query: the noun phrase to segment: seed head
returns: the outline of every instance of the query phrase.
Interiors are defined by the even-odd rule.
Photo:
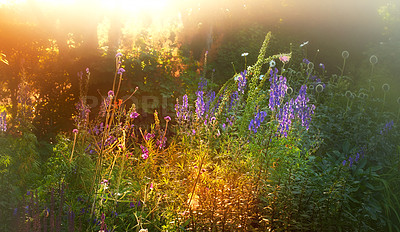
[[[288,87],[286,91],[287,94],[290,95],[293,93],[293,89],[290,87]]]
[[[315,90],[319,93],[321,93],[324,89],[323,85],[322,84],[318,84],[315,88]]]
[[[349,99],[352,97],[352,92],[348,90],[347,92],[346,90],[345,97]]]
[[[375,87],[374,86],[370,86],[370,92],[374,92],[375,91]]]
[[[343,51],[342,53],[342,57],[345,59],[347,59],[349,56],[349,52],[347,51]]]
[[[388,92],[390,89],[390,85],[386,83],[382,85],[382,88],[384,92]]]
[[[372,55],[369,60],[372,65],[375,65],[378,61],[378,60],[377,56],[373,55]]]

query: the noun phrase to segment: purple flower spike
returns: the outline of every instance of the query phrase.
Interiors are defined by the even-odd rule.
[[[275,67],[275,69],[270,71],[270,80],[269,78],[270,84],[270,89],[269,108],[274,111],[279,107],[280,107],[282,101],[285,96],[288,87],[286,83],[286,78],[282,76],[281,75],[278,79],[277,75],[278,71]]]
[[[177,104],[175,105],[176,117],[178,122],[182,122],[189,119],[189,111],[188,106],[189,108],[188,102],[188,98],[186,94],[183,96],[183,100],[182,105],[179,104],[179,100],[177,98]]]
[[[261,126],[261,124],[265,119],[267,115],[268,114],[264,111],[260,111],[262,112],[258,112],[255,116],[254,119],[251,120],[249,125],[248,128],[249,130],[255,132],[253,133],[257,133],[257,129]]]
[[[294,103],[297,116],[302,122],[302,126],[306,127],[306,130],[310,129],[309,128],[309,124],[311,120],[311,115],[314,114],[315,105],[312,104],[311,106],[308,105],[309,99],[306,95],[306,89],[307,89],[306,85],[303,85],[300,90],[299,93],[298,97],[296,98]]]
[[[242,92],[240,93],[244,94],[244,89],[245,91],[247,81],[246,77],[247,73],[247,70],[244,70],[246,71],[240,73],[240,75],[238,79],[238,92]]]
[[[198,91],[196,92],[197,98],[195,102],[196,109],[195,111],[198,119],[202,119],[203,115],[205,111],[205,104],[203,96],[204,96],[204,92],[202,91]]]

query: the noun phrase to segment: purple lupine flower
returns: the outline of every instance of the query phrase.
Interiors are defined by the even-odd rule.
[[[117,73],[119,75],[123,75],[121,74],[125,72],[125,69],[121,68],[120,67]]]
[[[145,161],[149,156],[149,152],[148,149],[144,146],[140,145],[140,147],[142,150],[142,157]]]
[[[276,108],[280,106],[283,99],[286,93],[287,88],[288,88],[286,84],[286,78],[282,76],[279,77],[279,80],[277,76],[278,71],[275,67],[275,73],[272,69],[270,72],[270,84],[271,82],[270,89],[269,108],[274,111]]]
[[[352,167],[354,160],[352,157],[349,157],[349,167]]]
[[[306,127],[306,130],[310,129],[309,128],[309,124],[311,120],[311,115],[314,113],[315,105],[312,104],[311,106],[308,105],[309,99],[306,95],[306,89],[307,89],[306,85],[302,85],[300,90],[299,93],[298,97],[295,99],[294,104],[294,109],[298,118],[302,120],[302,126]]]
[[[188,120],[189,118],[189,112],[188,108],[189,108],[188,102],[188,98],[186,94],[183,96],[182,105],[179,105],[179,101],[177,98],[177,102],[175,106],[176,116],[178,122],[182,122],[184,120]]]
[[[183,105],[181,105],[185,108],[188,108],[188,96],[185,94],[183,97]]]
[[[356,155],[355,162],[358,162],[360,158],[360,153],[357,153]]]
[[[235,107],[239,101],[239,98],[238,91],[234,91],[234,93],[233,91],[230,97],[231,101],[230,100],[229,110],[227,111],[230,111],[235,108]]]
[[[208,99],[205,105],[205,112],[208,112],[210,109],[210,107],[215,98],[215,91],[209,91],[206,96],[206,99]]]
[[[208,83],[207,79],[203,78],[202,77],[198,85],[198,90],[200,91],[204,91],[204,90]]]
[[[285,137],[287,137],[287,132],[288,132],[293,118],[294,120],[294,101],[292,98],[290,101],[285,103],[284,105],[280,110],[277,116],[279,124],[278,129],[279,133]]]
[[[242,92],[240,93],[244,94],[244,89],[245,91],[247,81],[246,77],[247,73],[247,70],[243,71],[245,72],[241,72],[239,77],[238,78],[238,92]]]
[[[348,158],[349,167],[351,168],[354,165],[352,164],[358,163],[360,159],[364,157],[365,153],[365,147],[361,147],[358,152],[354,155],[350,155]],[[347,161],[345,159],[343,162],[343,165],[344,167]]]
[[[235,118],[233,117],[235,116],[231,116],[231,118],[226,118],[226,122],[231,126],[232,126]]]
[[[346,164],[346,160],[343,160],[342,165],[345,166]]]
[[[202,119],[203,116],[205,112],[205,105],[203,97],[204,93],[203,91],[198,91],[196,92],[197,98],[195,102],[196,109],[195,111],[198,119]]]
[[[267,115],[268,114],[264,111],[260,111],[262,112],[258,112],[255,116],[254,119],[251,120],[248,127],[249,130],[255,132],[253,133],[257,133],[257,129],[261,126],[261,124],[265,119]]]
[[[130,202],[130,208],[136,207],[135,206],[134,202]]]
[[[392,121],[386,123],[384,127],[381,129],[380,134],[382,135],[386,135],[392,128],[394,124],[394,123],[393,119]]]
[[[307,65],[311,62],[307,59],[305,57],[303,60],[303,64],[304,63]]]
[[[84,103],[83,101],[79,101],[76,105],[76,108],[79,114],[74,118],[75,120],[76,125],[78,125],[78,127],[85,127],[88,122],[89,117],[89,113],[91,112],[89,105]]]

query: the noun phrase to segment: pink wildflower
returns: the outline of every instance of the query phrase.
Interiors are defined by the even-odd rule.
[[[171,121],[171,117],[169,116],[167,116],[163,118],[167,121]]]
[[[285,63],[289,62],[290,58],[287,56],[280,56],[279,59],[281,62]]]
[[[136,112],[132,112],[130,115],[130,118],[134,119],[138,117],[140,115]]]

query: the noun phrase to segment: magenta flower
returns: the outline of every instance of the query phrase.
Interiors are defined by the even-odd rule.
[[[89,73],[89,68],[86,68],[86,73]]]
[[[108,180],[107,179],[103,179],[100,184],[107,184],[108,182]]]
[[[119,68],[118,72],[116,73],[120,75],[125,72],[125,69],[121,68]]]
[[[78,129],[73,129],[73,133],[77,134],[78,133]]]
[[[150,186],[150,190],[153,190],[153,183],[151,183]]]
[[[145,161],[149,156],[149,152],[148,149],[144,146],[140,145],[140,147],[142,150],[142,157]]]
[[[121,53],[117,53],[115,57],[118,58],[116,57],[121,57],[123,55]]]
[[[170,116],[167,116],[163,118],[167,121],[171,121],[171,120]]]
[[[147,141],[155,137],[155,135],[151,133],[147,133],[145,136],[145,140]]]
[[[130,118],[134,119],[138,117],[140,115],[136,112],[132,112],[130,115]]]
[[[109,90],[108,92],[108,96],[111,97],[115,96],[114,95],[114,91],[113,90]]]

